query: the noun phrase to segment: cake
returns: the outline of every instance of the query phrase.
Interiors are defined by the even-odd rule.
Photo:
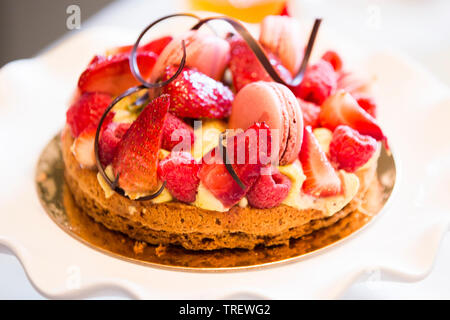
[[[308,57],[314,41],[310,41],[304,55],[303,44],[291,44],[296,37],[298,22],[287,16],[268,16],[263,20],[259,41],[253,39],[240,23],[227,18],[236,29],[237,34],[229,34],[224,38],[204,32],[199,27],[208,19],[200,20],[196,27],[177,37],[166,36],[142,45],[116,47],[94,57],[80,77],[76,93],[67,112],[66,124],[61,135],[66,184],[80,209],[106,228],[124,233],[133,239],[160,246],[176,245],[191,250],[212,250],[224,248],[252,249],[256,246],[287,245],[290,241],[332,225],[360,208],[371,185],[377,184],[377,162],[385,137],[376,119],[376,105],[367,90],[368,85],[346,69],[340,56],[329,49],[318,61],[309,62]]]

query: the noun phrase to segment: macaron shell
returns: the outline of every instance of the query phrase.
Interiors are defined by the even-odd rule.
[[[198,31],[192,30],[172,40],[164,49],[161,53],[152,71],[150,79],[154,82],[158,80],[163,74],[166,66],[179,64],[183,55],[183,51],[181,45],[183,39],[185,41],[186,51],[186,66],[195,68],[201,72],[216,80],[220,80],[223,76],[225,69],[228,64],[230,57],[230,47],[227,41],[216,36],[202,33]]]
[[[285,98],[281,90],[276,88],[283,85],[272,82],[259,81],[247,85],[238,92],[233,103],[231,114],[229,120],[229,128],[234,129],[240,128],[244,130],[256,122],[260,122],[264,121],[270,128],[279,131],[271,132],[279,135],[278,146],[279,150],[278,157],[274,156],[274,162],[278,161],[285,151],[289,134],[289,114],[286,107]]]
[[[262,45],[280,58],[282,63],[292,74],[296,74],[300,66],[302,57],[303,56],[301,28],[300,23],[294,18],[283,16],[267,16],[261,23],[261,30],[259,40]]]

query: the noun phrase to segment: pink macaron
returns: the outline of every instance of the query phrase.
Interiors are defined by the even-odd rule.
[[[232,129],[246,129],[256,122],[266,122],[271,129],[275,129],[274,133],[278,136],[278,159],[273,159],[274,161],[278,160],[280,165],[285,165],[291,163],[297,159],[301,147],[303,135],[303,121],[301,109],[295,96],[286,86],[273,82],[258,81],[250,84],[241,89],[235,97],[232,107],[231,115],[229,121],[229,127]]]
[[[259,40],[264,47],[279,57],[282,63],[292,74],[296,74],[300,66],[303,55],[301,28],[299,21],[293,18],[285,16],[267,16],[261,23],[260,35]]]
[[[178,65],[182,59],[183,53],[181,45],[182,40],[185,40],[186,52],[186,66],[195,68],[201,72],[216,80],[221,80],[230,58],[230,47],[227,41],[214,35],[205,34],[199,31],[191,30],[178,37],[174,38],[164,49],[161,53],[152,71],[151,80],[156,81],[162,76],[166,67],[170,65]]]

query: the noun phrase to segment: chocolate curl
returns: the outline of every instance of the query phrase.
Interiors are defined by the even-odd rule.
[[[197,30],[204,24],[213,20],[223,20],[230,24],[241,36],[255,55],[265,70],[274,81],[287,86],[297,86],[302,81],[314,44],[322,19],[316,18],[311,32],[302,62],[297,73],[293,79],[288,83],[281,78],[270,62],[262,47],[257,40],[255,40],[248,30],[238,21],[229,17],[223,16],[219,16],[217,17],[211,17],[200,20],[197,24],[192,27],[192,30]]]
[[[227,138],[225,133],[221,133],[219,137],[219,149],[221,150],[223,163],[224,163],[225,167],[229,173],[239,186],[240,186],[245,192],[246,188],[245,184],[241,181],[230,162],[228,158],[228,156],[227,147],[223,144],[223,140]]]
[[[132,94],[147,88],[143,85],[141,85],[130,88],[126,91],[114,99],[104,112],[100,119],[99,124],[97,128],[94,143],[94,150],[95,154],[96,166],[101,175],[106,182],[113,191],[122,196],[126,198],[131,199],[125,195],[125,191],[118,186],[119,175],[118,174],[112,182],[107,175],[101,163],[99,155],[99,140],[100,136],[101,128],[106,117],[116,104],[124,98]],[[144,201],[151,200],[155,198],[161,194],[165,187],[166,183],[165,180],[161,185],[160,189],[153,194],[143,197],[135,200],[137,201]],[[144,96],[148,94],[146,93]]]

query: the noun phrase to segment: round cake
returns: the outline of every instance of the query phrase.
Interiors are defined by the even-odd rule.
[[[135,48],[128,46],[111,49],[93,59],[80,77],[76,94],[67,113],[67,122],[61,136],[66,182],[78,206],[97,222],[112,230],[119,231],[134,239],[154,245],[178,245],[190,250],[211,250],[225,248],[251,249],[257,246],[285,245],[290,241],[331,225],[360,208],[371,185],[377,183],[377,162],[384,137],[375,117],[375,103],[366,90],[367,84],[352,80],[352,73],[344,68],[341,58],[333,51],[325,52],[319,61],[309,63],[299,84],[293,82],[296,77],[292,70],[303,57],[302,45],[276,46],[291,37],[289,25],[298,26],[294,18],[266,17],[262,24],[273,26],[261,29],[260,41],[248,39],[248,34],[227,35],[226,40],[194,29],[177,38],[167,36]],[[255,54],[255,45],[264,53],[266,61]],[[270,72],[276,72],[281,80],[274,82]],[[151,80],[159,89],[147,89]],[[286,68],[282,61],[292,62]],[[146,79],[140,86],[140,79]]]

